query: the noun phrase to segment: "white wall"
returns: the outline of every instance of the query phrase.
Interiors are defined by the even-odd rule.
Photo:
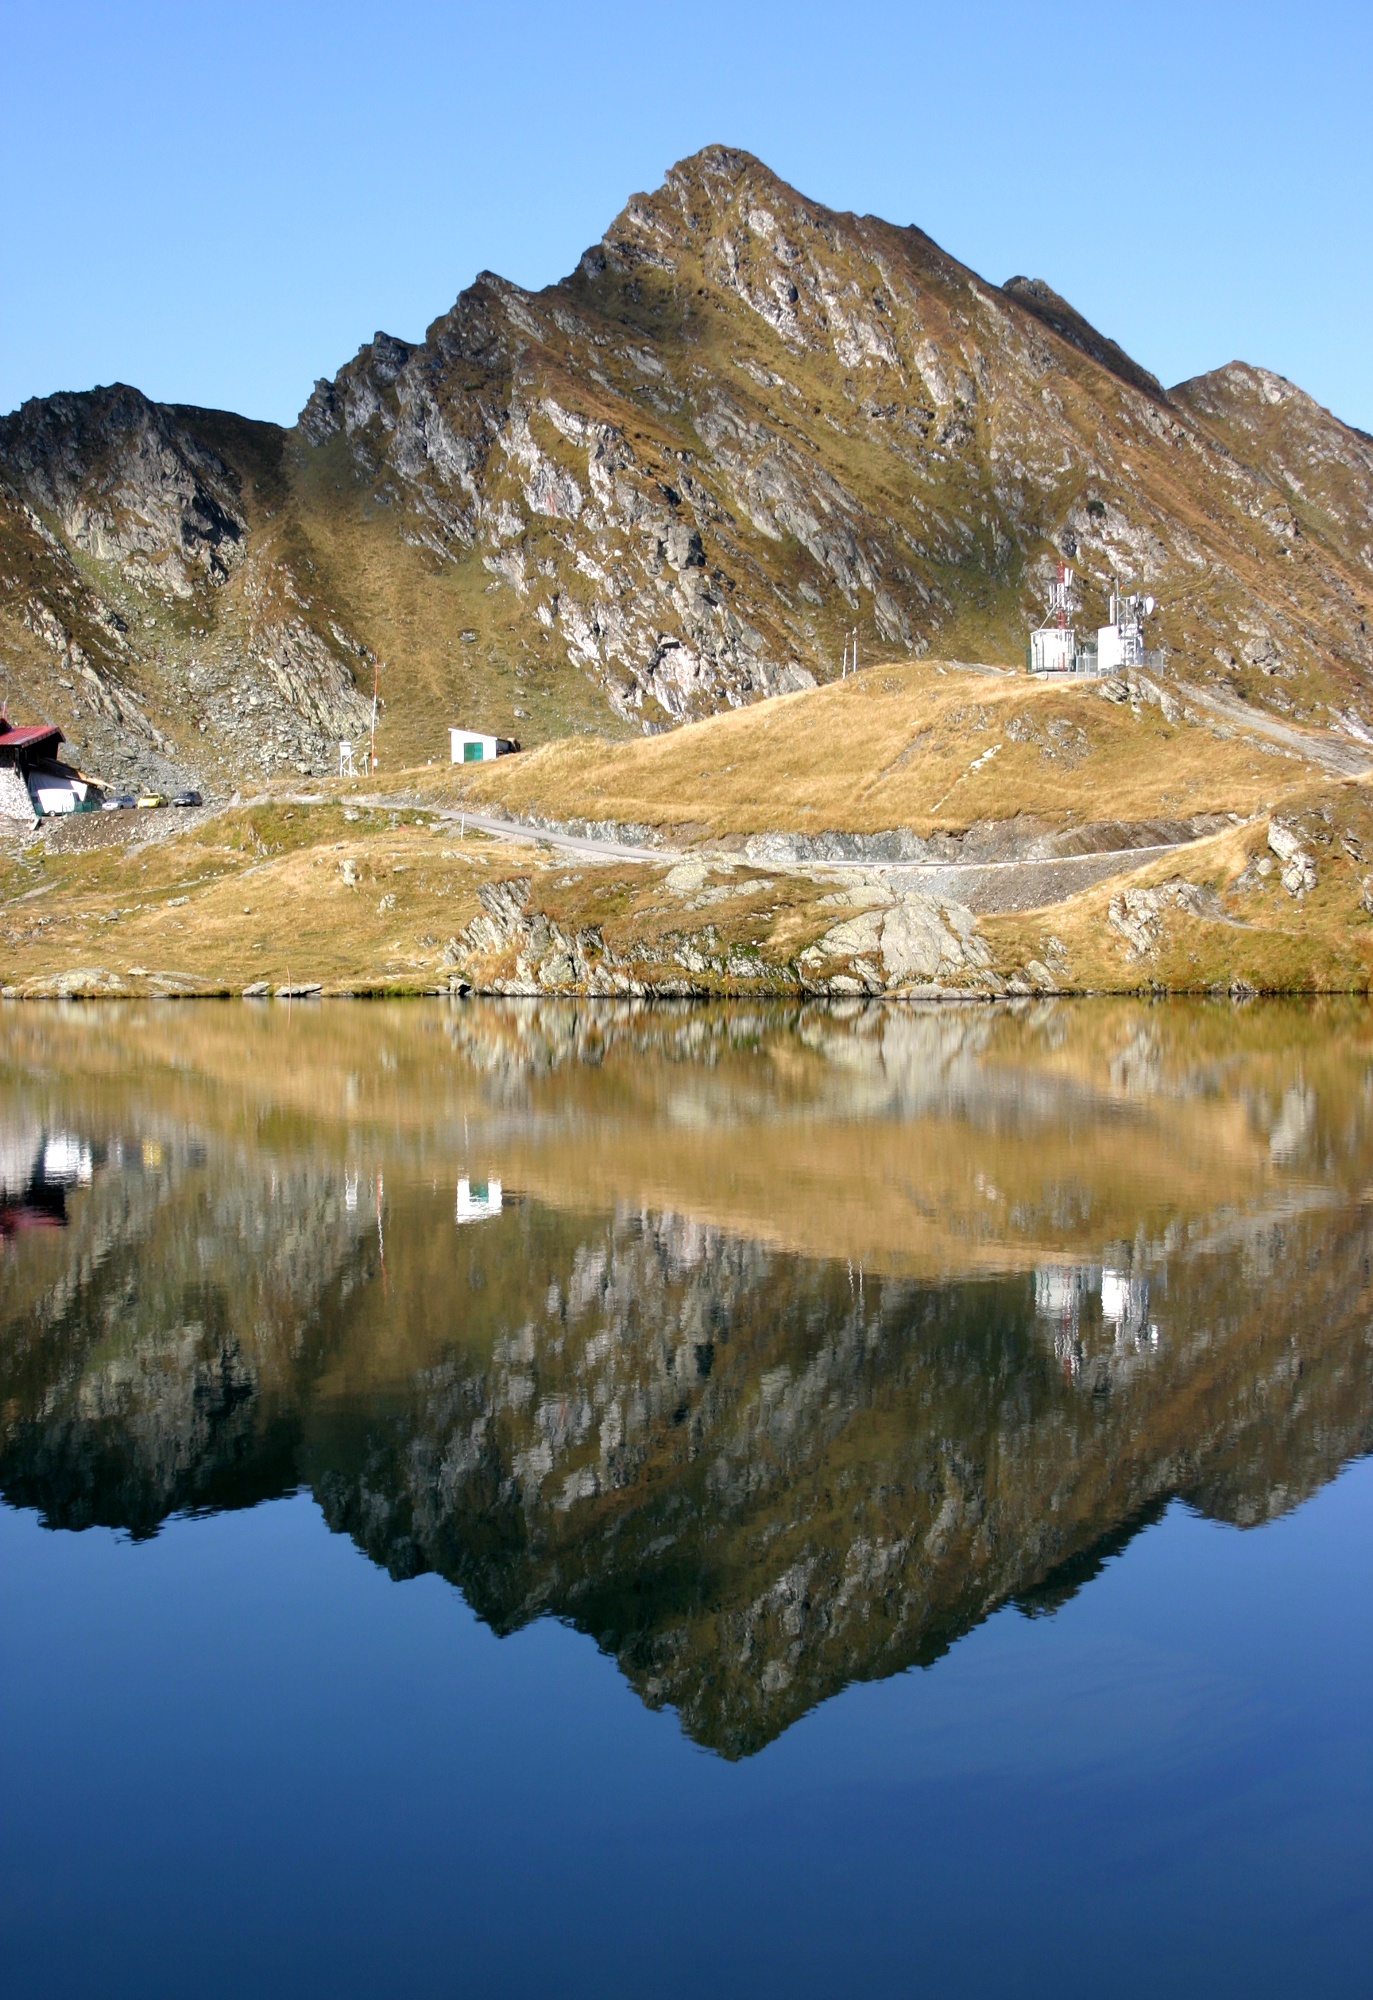
[[[1076,645],[1075,634],[1070,630],[1047,628],[1033,633],[1031,639],[1031,654],[1032,670],[1044,672],[1072,671]]]
[[[464,762],[464,747],[469,744],[479,744],[481,748],[481,761],[494,760],[497,754],[497,738],[450,727],[451,762],[458,763]]]
[[[29,775],[28,789],[37,811],[46,817],[74,812],[87,798],[88,788],[84,781],[77,779],[63,779],[47,774],[34,772]]]

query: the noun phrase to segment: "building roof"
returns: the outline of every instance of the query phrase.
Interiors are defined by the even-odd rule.
[[[25,750],[31,752],[49,748],[54,751],[59,743],[65,740],[62,731],[53,724],[14,726],[4,717],[0,715],[0,751],[11,750]]]

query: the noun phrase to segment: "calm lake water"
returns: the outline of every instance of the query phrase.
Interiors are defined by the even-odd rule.
[[[1364,1994],[1373,1926],[1373,1022],[1365,1008],[1051,1003],[1010,1010],[631,1008],[538,1004],[161,1005],[0,1008],[0,1990],[18,1995],[113,1994]]]

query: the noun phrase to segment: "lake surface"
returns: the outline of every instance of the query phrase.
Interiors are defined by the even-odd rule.
[[[23,1994],[947,1994],[1363,1994],[1373,1919],[1373,1021],[1364,1007],[1047,1002],[1010,1009],[615,1008],[549,1002],[0,1008],[0,1991]]]

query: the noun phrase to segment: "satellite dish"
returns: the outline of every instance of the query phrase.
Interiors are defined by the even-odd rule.
[[[1143,601],[1143,606],[1146,616],[1152,615],[1155,609],[1155,599],[1151,596],[1146,596]]]

